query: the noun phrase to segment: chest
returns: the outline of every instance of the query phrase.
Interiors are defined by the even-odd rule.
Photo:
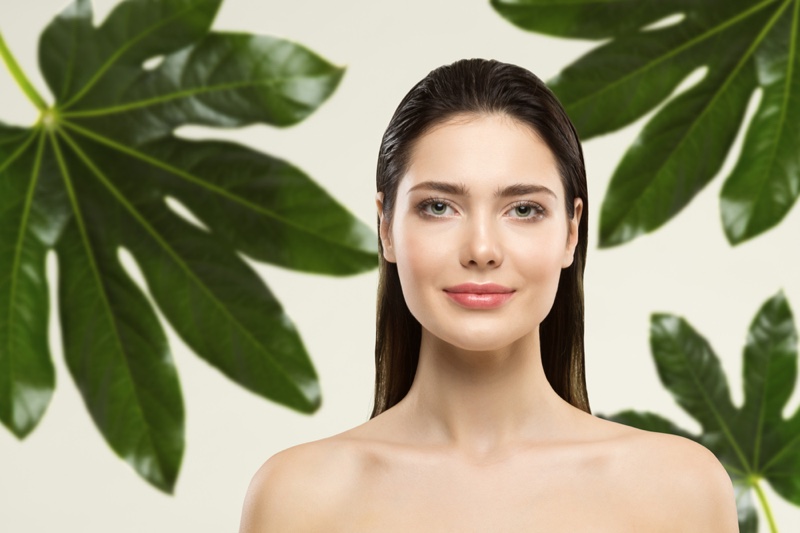
[[[601,532],[658,531],[648,525],[637,508],[644,504],[628,491],[620,489],[611,472],[601,464],[523,461],[500,465],[470,466],[444,461],[439,463],[428,463],[383,465],[364,473],[351,488],[336,522],[342,525],[342,531],[420,531],[499,532],[540,531],[549,533],[583,531]]]

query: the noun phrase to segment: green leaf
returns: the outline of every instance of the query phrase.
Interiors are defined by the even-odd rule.
[[[315,412],[321,402],[317,376],[300,338],[288,316],[257,274],[233,253],[223,253],[218,242],[165,209],[143,207],[141,211],[152,224],[152,231],[158,234],[158,239],[132,226],[126,236],[132,252],[138,256],[151,293],[177,332],[200,356],[244,387],[274,401],[306,413]]]
[[[167,56],[156,70],[142,72],[124,85],[104,90],[98,98],[66,108],[63,114],[73,122],[98,132],[113,134],[117,140],[137,144],[168,136],[177,126],[187,123],[224,127],[242,126],[258,122],[286,127],[302,120],[333,92],[343,74],[343,69],[333,66],[311,52],[293,43],[272,37],[241,34],[212,33],[194,45]]]
[[[627,151],[611,179],[600,214],[600,235],[601,247],[620,244],[659,227],[684,208],[718,171],[735,136],[737,126],[745,112],[749,95],[753,87],[754,77],[749,65],[741,62],[740,69],[730,73],[731,77],[723,78],[709,76],[695,87],[671,101],[647,124],[636,143]]]
[[[67,142],[101,186],[86,179],[78,184],[77,193],[91,205],[92,228],[115,220],[104,239],[124,245],[137,258],[153,296],[162,311],[185,341],[202,357],[240,384],[261,395],[304,412],[312,412],[321,404],[315,371],[291,322],[259,276],[234,253],[233,249],[179,217],[166,207],[159,192],[139,182],[135,190],[131,185],[137,173],[117,170],[112,178],[110,173],[119,167],[128,168],[126,160],[107,148],[94,146],[82,147],[64,131]]]
[[[717,358],[707,341],[702,337],[682,318],[664,314],[654,314],[651,318],[650,343],[661,381],[685,410],[700,422],[706,432],[724,429],[725,421],[730,418],[734,410],[730,397],[727,381]]]
[[[304,413],[314,412],[321,403],[318,378],[298,332],[268,287],[239,254],[295,270],[333,275],[350,275],[377,267],[377,239],[374,233],[293,164],[230,142],[181,140],[174,131],[187,123],[229,128],[259,123],[282,127],[300,122],[316,110],[335,90],[345,71],[301,45],[273,37],[209,31],[221,0],[124,0],[96,27],[89,0],[75,0],[42,33],[39,51],[41,70],[56,100],[30,129],[0,126],[0,256],[0,420],[20,437],[30,432],[44,412],[55,383],[47,345],[48,298],[43,264],[48,249],[55,249],[58,263],[59,312],[66,363],[92,418],[111,448],[151,484],[168,493],[174,489],[184,449],[184,413],[179,381],[167,341],[152,304],[119,261],[120,247],[128,251],[142,272],[152,299],[182,339],[202,358],[232,380],[262,397]],[[0,55],[30,97],[36,95],[0,37]],[[171,202],[183,205],[200,223],[190,222],[173,212]]]
[[[744,404],[737,424],[741,431],[739,437],[745,443],[744,448],[755,468],[764,464],[767,459],[761,455],[764,451],[761,447],[764,428],[782,421],[782,410],[791,395],[796,380],[797,368],[797,336],[788,304],[782,292],[764,304],[750,326],[744,354]]]
[[[605,418],[606,419],[648,431],[672,434],[681,436],[692,440],[696,440],[696,438],[673,423],[657,414],[646,412],[639,412],[631,410],[627,410]]]
[[[75,214],[55,248],[59,257],[59,299],[65,357],[70,371],[97,426],[116,453],[137,469],[141,475],[156,487],[171,493],[177,475],[183,451],[184,413],[178,378],[164,333],[149,302],[124,271],[116,256],[116,242],[106,234],[88,229],[108,222],[110,218],[95,215],[96,206],[86,202],[76,178],[81,170],[78,163],[66,161],[55,138],[53,144]]]
[[[143,190],[149,195],[168,196],[180,199],[204,224],[253,258],[297,270],[335,274],[347,274],[373,268],[375,263],[373,232],[354,220],[344,208],[299,170],[285,162],[232,143],[203,141],[191,142],[169,137],[134,149],[75,125],[66,126],[113,150],[93,149],[94,158],[105,158],[113,166],[117,184],[129,197]],[[242,169],[232,176],[231,168]],[[121,157],[125,164],[117,165]]]
[[[524,29],[557,36],[593,39],[599,39],[616,35],[640,28],[672,14],[679,13],[687,2],[668,1],[646,2],[639,0],[607,0],[601,3],[594,0],[490,0],[493,7],[504,17],[514,24]]]
[[[142,75],[139,68],[147,59],[177,51],[203,37],[209,29],[222,0],[126,0],[117,5],[98,29],[92,25],[92,10],[90,0],[75,0],[43,32],[40,40],[39,59],[44,77],[61,107],[71,106],[85,97],[90,101],[105,97],[104,92],[123,85]]]
[[[797,370],[797,332],[789,305],[783,294],[779,293],[763,304],[751,324],[746,341],[743,370],[744,404],[738,408],[731,404],[727,381],[717,358],[707,341],[694,330],[684,319],[666,314],[654,314],[651,320],[651,346],[661,381],[687,413],[699,421],[702,427],[701,435],[693,435],[664,418],[654,414],[625,411],[607,418],[642,429],[680,435],[702,443],[715,453],[730,474],[737,489],[737,501],[741,531],[757,531],[757,521],[748,488],[759,490],[758,481],[765,478],[779,494],[795,505],[800,505],[800,408],[788,420],[783,418],[782,412],[795,386]]]
[[[47,319],[49,315],[49,296],[45,268],[46,246],[37,233],[37,209],[42,190],[40,178],[45,136],[40,132],[9,128],[0,124],[0,314],[0,414],[0,421],[18,437],[23,438],[32,431],[43,415],[52,395],[55,384],[55,375],[48,345]]]
[[[628,125],[666,101],[646,125],[613,174],[600,211],[600,247],[616,246],[662,226],[680,212],[718,173],[741,126],[749,100],[758,86],[764,89],[764,98],[755,119],[748,128],[746,145],[737,167],[726,182],[722,195],[722,215],[728,239],[734,244],[759,234],[780,222],[800,194],[800,165],[797,153],[798,91],[798,0],[714,0],[702,2],[652,0],[595,2],[584,0],[554,2],[546,0],[491,0],[496,10],[514,24],[532,31],[576,38],[612,38],[565,68],[550,83],[584,140]],[[672,95],[682,80],[698,69],[705,69],[701,81],[677,95]],[[669,15],[683,15],[682,19],[666,27],[647,28]]]
[[[754,57],[760,84],[763,89],[763,96],[749,129],[736,165],[726,180],[721,192],[721,211],[724,228],[729,241],[735,244],[756,236],[779,223],[789,211],[800,195],[800,133],[797,126],[800,122],[800,44],[798,40],[800,21],[800,2],[795,1],[792,9],[786,9]]]
[[[770,429],[769,440],[765,439],[762,449],[761,457],[764,462],[763,470],[765,476],[770,482],[776,492],[796,505],[800,505],[800,410],[799,408],[791,418],[774,429],[768,428],[765,433]]]

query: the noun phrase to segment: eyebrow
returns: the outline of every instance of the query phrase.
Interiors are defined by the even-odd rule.
[[[495,194],[496,197],[509,197],[526,195],[536,193],[545,193],[550,195],[555,199],[557,199],[557,195],[550,189],[544,186],[536,184],[523,184],[514,184],[504,188],[498,188]]]
[[[462,196],[468,196],[468,188],[462,183],[455,183],[435,181],[425,181],[427,182],[422,182],[412,187],[408,192],[409,193],[419,189],[425,189]]]
[[[518,183],[502,188],[498,188],[495,193],[495,197],[506,197],[521,196],[536,193],[546,193],[557,199],[557,195],[550,189],[544,186],[536,184],[530,184]],[[468,188],[462,183],[456,183],[436,181],[426,181],[413,186],[408,193],[418,189],[426,189],[461,196],[469,196]]]

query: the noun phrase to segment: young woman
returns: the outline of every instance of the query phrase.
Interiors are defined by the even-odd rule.
[[[417,84],[400,103],[382,140],[377,169],[377,201],[381,254],[376,350],[376,391],[372,419],[339,435],[289,448],[271,457],[254,476],[245,503],[240,532],[364,531],[721,532],[738,532],[732,484],[723,467],[708,450],[684,438],[642,431],[591,416],[584,381],[582,280],[586,254],[588,201],[583,158],[577,134],[557,99],[535,75],[517,66],[474,58],[438,68]]]

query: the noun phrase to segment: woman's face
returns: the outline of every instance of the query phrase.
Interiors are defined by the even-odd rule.
[[[385,260],[396,263],[407,306],[424,330],[461,349],[480,351],[501,349],[526,336],[538,334],[538,327],[553,305],[561,270],[572,263],[582,206],[580,199],[575,200],[575,216],[569,220],[565,207],[564,191],[555,160],[549,148],[530,127],[501,114],[483,115],[458,115],[426,132],[414,145],[407,172],[399,183],[391,222],[382,217],[382,195],[377,196],[381,220],[380,230]]]

